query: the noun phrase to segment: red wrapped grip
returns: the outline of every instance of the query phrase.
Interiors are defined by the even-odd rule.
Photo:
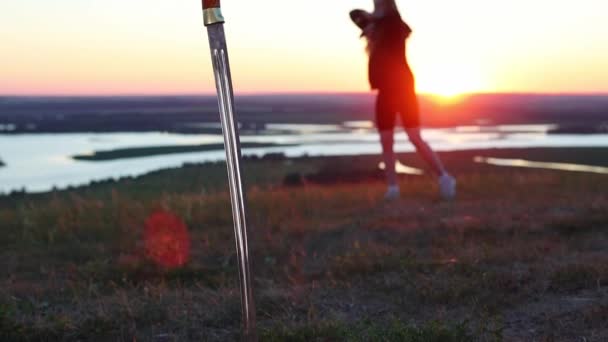
[[[220,0],[203,0],[203,9],[216,8],[220,8]]]

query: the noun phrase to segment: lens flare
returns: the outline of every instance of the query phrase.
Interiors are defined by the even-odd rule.
[[[176,268],[184,265],[189,261],[191,243],[187,227],[181,219],[175,215],[167,211],[159,210],[150,215],[145,223],[144,238],[146,256],[162,267],[171,268]]]

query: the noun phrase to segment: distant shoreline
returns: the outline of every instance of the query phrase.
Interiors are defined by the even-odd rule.
[[[489,169],[504,172],[510,172],[519,168],[512,166],[505,166],[489,165],[475,161],[476,158],[501,158],[556,163],[568,163],[602,167],[608,167],[608,161],[605,157],[608,152],[608,148],[572,148],[550,147],[548,148],[519,148],[464,150],[439,153],[446,164],[457,176]],[[381,155],[367,154],[352,156],[306,156],[290,158],[281,153],[270,153],[261,157],[244,155],[244,162],[245,179],[247,179],[247,171],[251,161],[265,161],[271,163],[276,170],[294,163],[305,163],[335,165],[324,169],[315,174],[306,174],[305,169],[297,175],[299,179],[308,179],[314,183],[329,184],[344,182],[355,182],[373,179],[382,182],[382,172],[376,167],[381,160]],[[45,196],[58,192],[81,191],[87,191],[92,188],[118,185],[149,177],[155,177],[160,174],[168,175],[184,168],[199,167],[218,165],[218,162],[204,162],[200,163],[185,163],[180,166],[160,169],[135,176],[129,176],[92,180],[87,183],[72,185],[64,188],[47,191],[33,192],[15,190],[8,193],[0,193],[0,200],[7,200],[15,196]],[[425,170],[425,164],[419,159],[415,153],[399,153],[399,160],[406,165]],[[570,173],[567,171],[552,171],[557,172]],[[221,167],[225,173],[225,166]]]
[[[103,151],[97,151],[89,155],[78,155],[72,156],[72,159],[83,161],[90,161],[94,162],[99,161],[110,161],[124,159],[138,158],[182,153],[224,150],[224,144],[207,144],[205,145],[185,145],[163,146],[141,147],[119,149]],[[287,145],[282,145],[270,143],[242,143],[241,147],[245,149],[252,148],[279,147],[283,147]]]
[[[216,97],[211,96],[158,96],[54,97],[0,97],[0,134],[79,133],[152,132],[163,132],[199,134],[206,133],[199,128],[200,123],[219,123]],[[558,124],[562,132],[598,132],[598,127],[608,126],[608,95],[570,94],[471,94],[455,100],[444,101],[434,96],[422,95],[420,98],[424,127],[449,127],[471,125]],[[348,121],[373,120],[375,95],[371,93],[241,95],[236,98],[236,111],[240,122],[246,125],[258,126],[271,123],[308,124],[337,124]]]

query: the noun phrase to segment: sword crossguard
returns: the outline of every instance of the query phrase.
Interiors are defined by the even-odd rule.
[[[203,9],[204,21],[205,26],[213,25],[215,24],[224,23],[225,21],[222,14],[220,0],[202,0]]]

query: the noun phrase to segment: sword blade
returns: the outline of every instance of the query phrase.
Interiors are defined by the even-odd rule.
[[[220,112],[225,145],[233,217],[234,221],[241,293],[244,332],[246,340],[255,340],[255,308],[250,268],[247,221],[246,216],[245,192],[242,179],[241,156],[240,142],[237,121],[234,109],[234,96],[225,33],[222,23],[207,26]]]

